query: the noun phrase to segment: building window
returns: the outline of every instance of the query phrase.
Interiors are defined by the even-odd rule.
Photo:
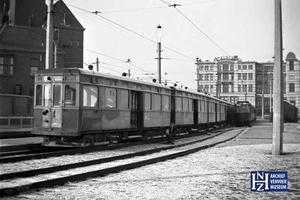
[[[230,64],[230,71],[234,71],[234,65],[232,64]]]
[[[289,92],[295,92],[295,84],[293,83],[289,83]]]
[[[246,70],[247,69],[247,65],[243,65],[243,70]]]
[[[213,80],[213,74],[210,74],[210,80]]]
[[[243,73],[243,80],[247,80],[247,73]]]
[[[289,75],[289,80],[291,80],[295,79],[295,75]]]
[[[262,94],[262,85],[257,85],[256,90],[256,91],[258,94]]]
[[[294,71],[294,61],[289,61],[289,71]]]
[[[22,95],[22,86],[20,85],[15,85],[14,88],[14,94],[18,95]]]
[[[251,70],[253,69],[253,65],[248,65],[248,69]]]
[[[13,76],[14,74],[14,57],[10,56],[2,56],[1,54],[0,59],[0,75]]]
[[[199,90],[202,91],[203,91],[203,85],[199,85]]]
[[[251,84],[249,84],[248,89],[249,92],[253,92],[253,85]]]
[[[201,66],[200,65],[199,70],[203,70],[203,66]]]
[[[211,65],[210,68],[211,71],[213,71],[213,65]]]
[[[31,64],[30,70],[31,68],[30,76],[33,77],[35,76],[35,74],[38,70],[39,63],[39,59],[35,58],[32,58],[30,61],[30,66]]]
[[[249,73],[248,75],[248,79],[251,80],[253,80],[253,73]]]
[[[257,74],[257,79],[258,81],[262,81],[263,79],[263,75],[261,74]]]
[[[243,85],[243,92],[247,92],[247,85]]]
[[[199,74],[199,80],[203,80],[203,74]]]
[[[223,80],[229,80],[229,74],[223,74]]]
[[[241,85],[238,85],[238,92],[241,92]]]
[[[241,80],[241,73],[238,73],[238,80]]]
[[[205,66],[205,70],[209,70],[209,66]]]
[[[241,65],[238,65],[238,70],[241,70]]]
[[[210,85],[210,91],[212,94],[214,86],[214,85]]]
[[[223,71],[229,71],[229,65],[227,64],[223,64]]]
[[[209,75],[207,74],[205,74],[205,80],[209,80]]]
[[[223,87],[223,91],[224,93],[228,93],[229,91],[229,85],[228,84],[224,84]]]

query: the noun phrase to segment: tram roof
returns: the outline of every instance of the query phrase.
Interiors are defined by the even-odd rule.
[[[80,68],[52,68],[50,69],[46,69],[38,71],[36,74],[53,74],[57,75],[72,74],[78,74],[82,75],[95,76],[100,77],[113,79],[125,81],[135,83],[147,85],[157,87],[168,89],[170,89],[170,87],[163,84],[155,83],[150,82],[141,80],[133,79],[127,77],[108,74],[92,70],[88,70]]]

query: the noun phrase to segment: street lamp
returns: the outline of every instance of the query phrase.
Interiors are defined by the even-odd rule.
[[[161,83],[161,58],[162,60],[161,55],[161,39],[163,35],[163,30],[161,25],[158,25],[156,30],[156,34],[158,45],[158,51],[157,49],[158,55],[158,77],[160,85]]]

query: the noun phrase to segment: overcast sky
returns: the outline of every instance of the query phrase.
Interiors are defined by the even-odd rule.
[[[147,78],[146,73],[156,73],[152,77],[157,77],[157,29],[159,23],[163,28],[161,41],[162,47],[162,78],[166,72],[171,83],[177,82],[181,85],[196,89],[196,71],[195,60],[197,56],[203,60],[212,60],[217,56],[237,55],[244,61],[253,61],[266,62],[273,59],[274,51],[274,0],[178,0],[174,1],[168,0],[164,1],[158,0],[64,0],[75,16],[85,29],[84,36],[84,58],[85,68],[99,57],[100,65],[100,71],[107,73],[118,75],[128,70],[127,59],[131,60],[131,72],[133,77]],[[295,53],[297,58],[300,59],[300,0],[282,0],[283,36],[284,57],[291,51]],[[175,8],[167,5],[176,3],[182,5]],[[102,12],[96,15],[94,11]]]

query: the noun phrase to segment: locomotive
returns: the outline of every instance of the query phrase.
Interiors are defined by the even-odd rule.
[[[234,106],[236,107],[235,112],[235,122],[237,126],[239,126],[246,125],[251,126],[251,122],[252,124],[256,119],[256,108],[251,104],[247,101],[237,101],[236,105]]]
[[[65,146],[90,146],[102,142],[110,143],[135,137],[146,139],[158,136],[163,136],[170,132],[177,133],[188,132],[194,129],[201,129],[234,123],[235,105],[226,101],[202,93],[190,91],[181,88],[137,80],[121,76],[117,76],[78,68],[57,68],[55,69],[46,69],[37,72],[35,77],[34,122],[32,133],[44,137],[43,145],[50,146],[54,145]]]

